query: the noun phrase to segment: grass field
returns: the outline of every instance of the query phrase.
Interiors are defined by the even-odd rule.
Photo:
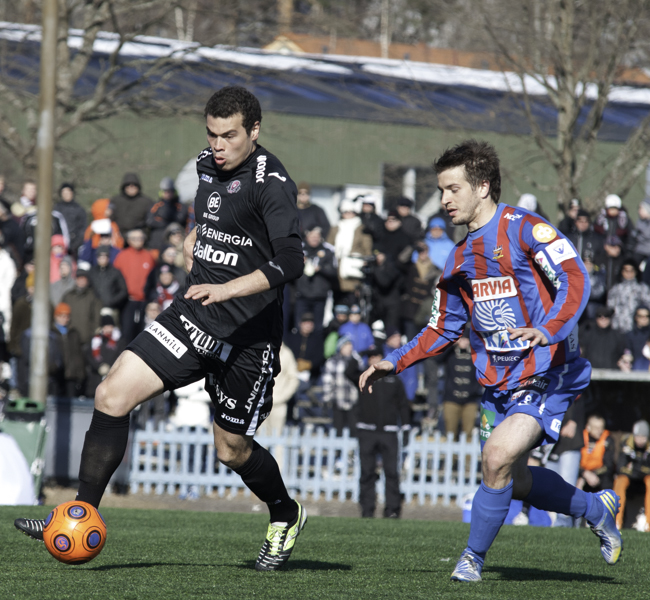
[[[453,584],[448,579],[468,536],[468,524],[446,522],[377,520],[316,517],[310,518],[287,566],[281,572],[257,573],[253,566],[266,530],[267,518],[261,515],[124,509],[104,509],[102,513],[108,525],[108,540],[102,553],[93,561],[81,566],[66,566],[52,559],[42,544],[29,539],[12,528],[15,517],[45,517],[46,511],[41,507],[0,507],[0,600],[83,599],[266,599],[374,599],[489,598],[527,600],[566,599],[631,600],[650,597],[650,535],[625,531],[625,550],[617,566],[607,566],[601,557],[597,538],[590,531],[504,526],[488,556],[482,584]]]

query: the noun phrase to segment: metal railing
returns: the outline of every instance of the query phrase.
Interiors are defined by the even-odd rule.
[[[202,428],[154,429],[150,422],[146,429],[136,431],[133,440],[129,484],[133,494],[141,488],[144,493],[187,495],[190,491],[196,495],[211,494],[236,496],[242,490],[247,497],[250,493],[239,476],[217,461],[212,432]],[[358,501],[360,466],[357,440],[346,430],[338,438],[334,429],[286,427],[283,431],[269,436],[256,436],[257,441],[274,455],[280,466],[287,489],[303,499],[309,495],[327,500]],[[439,431],[432,435],[413,431],[409,443],[398,450],[402,459],[401,488],[406,502],[416,499],[419,505],[441,501],[448,506],[453,498],[459,501],[466,494],[475,492],[480,483],[481,457],[478,432],[468,441],[462,433],[458,441],[442,438]],[[378,500],[383,501],[384,481],[382,472],[377,483]]]

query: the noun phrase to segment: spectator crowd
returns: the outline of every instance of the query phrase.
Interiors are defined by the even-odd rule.
[[[378,213],[375,200],[368,195],[340,202],[338,222],[331,224],[323,208],[312,202],[310,184],[300,182],[297,199],[305,259],[304,274],[284,291],[284,323],[283,364],[292,365],[283,376],[285,393],[272,425],[312,423],[332,427],[341,435],[345,429],[365,444],[362,472],[364,516],[374,513],[374,454],[384,451],[393,456],[398,435],[407,435],[412,426],[471,436],[475,428],[482,391],[474,376],[467,332],[440,357],[431,358],[378,386],[375,410],[357,387],[359,372],[417,334],[429,321],[434,288],[459,234],[443,210],[424,221],[414,213],[414,200],[405,197],[388,199],[385,216]],[[77,202],[73,183],[61,183],[53,206],[50,263],[50,296],[52,315],[48,352],[48,391],[51,395],[90,398],[124,347],[171,302],[186,280],[182,242],[194,226],[193,207],[180,202],[172,178],[163,178],[155,200],[144,194],[138,175],[125,173],[116,196],[94,200],[88,211]],[[580,325],[581,348],[595,368],[648,372],[650,362],[650,199],[640,203],[635,221],[618,196],[611,194],[596,215],[584,209],[578,199],[571,201],[558,225],[587,265],[592,291]],[[19,198],[12,202],[4,195],[4,178],[0,177],[0,352],[2,396],[29,394],[31,313],[34,291],[34,247],[37,183],[24,181]],[[620,475],[619,490],[647,471],[616,465],[613,456],[643,455],[640,435],[610,443],[608,429],[631,432],[635,418],[620,410],[620,401],[608,403],[597,390],[589,388],[582,402],[590,414],[568,415],[563,443],[543,460],[571,459],[576,480],[587,488],[607,487]],[[384,457],[389,504],[384,516],[399,516],[399,501],[395,486],[397,466]],[[543,215],[534,195],[524,193],[518,205]],[[173,409],[173,395],[158,417],[168,416]],[[645,484],[650,487],[650,475],[643,475]]]

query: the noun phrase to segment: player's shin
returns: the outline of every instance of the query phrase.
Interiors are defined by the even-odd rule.
[[[506,487],[499,489],[488,488],[483,482],[473,498],[471,516],[471,525],[468,543],[468,549],[479,559],[481,566],[487,552],[497,535],[507,516],[512,497],[513,483],[512,480]]]
[[[89,429],[86,435],[82,452],[79,476],[80,484],[76,499],[87,502],[97,508],[111,477],[122,461],[127,446],[129,430],[130,415],[119,417],[111,416],[95,409]]]
[[[276,461],[269,451],[253,440],[253,449],[249,458],[242,466],[235,469],[249,489],[261,500],[268,504],[271,522],[279,522],[290,523],[295,520],[298,513],[298,505],[289,496]]]
[[[523,500],[538,509],[568,515],[577,518],[584,517],[591,522],[597,522],[602,515],[602,504],[592,502],[593,495],[583,491],[568,483],[558,474],[548,469],[540,467],[529,467],[532,477],[532,487],[527,497]]]

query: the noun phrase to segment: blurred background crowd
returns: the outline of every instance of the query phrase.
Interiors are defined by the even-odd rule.
[[[310,184],[300,181],[297,196],[305,258],[304,276],[285,289],[283,376],[295,378],[288,386],[286,419],[292,423],[308,421],[337,427],[353,426],[357,393],[343,373],[350,361],[366,366],[368,351],[379,348],[386,354],[417,334],[429,321],[433,291],[449,253],[465,232],[453,226],[443,210],[424,220],[414,213],[412,200],[402,196],[385,215],[377,214],[374,197],[362,196],[339,203],[340,220],[331,224],[324,209],[311,201]],[[122,349],[167,306],[184,283],[183,241],[194,226],[193,206],[179,201],[172,178],[162,178],[155,200],[145,194],[137,174],[125,173],[116,195],[94,201],[88,211],[76,201],[73,183],[61,183],[53,210],[50,263],[50,296],[53,320],[50,335],[49,394],[56,396],[93,398],[95,389]],[[581,350],[596,369],[648,372],[650,365],[650,269],[645,268],[650,254],[650,201],[641,202],[635,219],[626,209],[619,196],[609,195],[598,214],[589,214],[575,198],[556,225],[571,240],[585,263],[591,279],[591,296],[581,322]],[[34,290],[34,230],[36,223],[36,183],[25,181],[19,198],[12,202],[3,195],[4,179],[0,179],[0,267],[2,274],[0,348],[2,395],[28,396],[31,306]],[[468,340],[465,336],[441,356],[427,361],[399,375],[410,407],[410,423],[454,433],[473,431],[481,391],[473,377]],[[608,408],[598,394],[590,393],[585,404],[604,413],[611,428],[629,430],[635,417]],[[533,194],[523,194],[518,205],[545,216]],[[174,411],[173,397],[159,417],[164,418]]]
[[[330,223],[325,211],[311,200],[310,184],[299,182],[297,198],[305,256],[304,275],[284,290],[284,339],[281,354],[282,370],[275,386],[275,409],[265,426],[267,431],[289,424],[321,426],[362,436],[368,431],[407,432],[412,426],[456,437],[463,432],[470,437],[476,426],[482,389],[475,380],[467,332],[443,354],[400,374],[368,404],[355,386],[360,372],[418,333],[429,321],[434,289],[449,253],[465,231],[454,227],[443,210],[424,220],[414,213],[412,200],[403,196],[387,214],[378,214],[373,197],[363,196],[340,202],[338,222]],[[172,178],[164,177],[154,200],[145,194],[137,174],[126,173],[116,195],[94,201],[88,211],[76,201],[73,183],[61,183],[53,210],[50,263],[50,295],[52,314],[48,357],[49,395],[92,399],[97,386],[125,346],[166,308],[184,284],[183,240],[195,225],[192,205],[180,203]],[[575,198],[555,224],[572,242],[586,265],[591,281],[591,295],[580,325],[581,350],[595,368],[629,372],[650,370],[650,245],[650,201],[641,202],[634,218],[616,195],[608,195],[603,209],[592,215]],[[0,382],[2,399],[29,396],[31,307],[34,291],[34,230],[36,223],[36,183],[24,181],[20,197],[13,201],[3,196],[4,180],[0,178],[0,362]],[[585,485],[600,485],[589,473],[599,470],[606,487],[615,471],[614,460],[603,450],[598,468],[590,462],[595,447],[602,448],[604,432],[615,456],[624,456],[625,444],[638,442],[635,454],[649,464],[647,432],[635,407],[627,406],[621,389],[591,386],[564,419],[560,443],[542,460],[561,465],[563,452],[576,466],[584,456]],[[153,418],[155,425],[172,422],[178,407],[177,395],[169,392],[144,404],[135,418],[140,427]],[[532,194],[523,194],[517,204],[546,217]],[[624,437],[634,429],[644,436]]]

